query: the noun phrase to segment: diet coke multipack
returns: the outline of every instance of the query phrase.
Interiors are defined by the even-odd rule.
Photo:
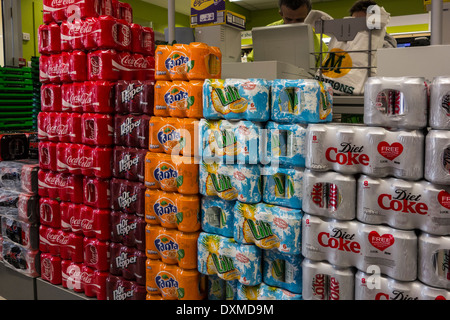
[[[45,0],[43,9],[44,23],[38,30],[39,37],[41,96],[42,111],[38,117],[39,153],[40,157],[39,192],[42,197],[40,205],[40,244],[46,256],[42,271],[46,273],[45,279],[51,282],[98,299],[107,299],[107,277],[110,273],[119,274],[132,282],[138,279],[128,277],[129,262],[143,255],[133,252],[139,249],[144,252],[143,239],[145,225],[136,218],[144,216],[144,148],[148,149],[148,119],[153,114],[154,58],[154,34],[153,29],[134,23],[131,5],[115,0]],[[116,257],[111,256],[112,249],[109,245],[122,242],[133,250],[129,251],[127,259],[121,260],[128,251],[124,250]],[[139,206],[134,205],[134,190],[140,190]],[[110,263],[113,259],[117,264],[111,270]],[[140,285],[145,284],[141,271]],[[49,270],[59,270],[55,276]],[[124,183],[116,184],[117,178]],[[141,188],[133,186],[140,183]]]

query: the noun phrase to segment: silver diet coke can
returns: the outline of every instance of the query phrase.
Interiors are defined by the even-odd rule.
[[[427,127],[427,112],[428,100],[427,87],[424,78],[418,77],[369,77],[365,83],[364,104],[364,123],[368,125],[407,129],[420,129]]]
[[[377,266],[382,273],[400,281],[414,281],[417,276],[417,237],[413,231],[404,231],[388,227],[364,224],[354,220],[350,221],[342,221],[331,219],[326,219],[306,214],[302,218],[302,254],[306,258],[318,261],[327,261],[332,264],[342,267],[354,267],[363,271],[372,266]]]
[[[445,290],[428,286],[417,280],[408,282],[400,281],[378,274],[365,273],[361,271],[357,271],[355,278],[355,300],[450,300],[450,291]]]
[[[450,185],[450,131],[444,130],[430,130],[426,136],[425,147],[425,168],[424,173],[425,179],[433,183],[439,184]]]
[[[303,280],[302,293],[303,300],[354,300],[354,282],[355,268],[346,268],[334,266],[328,263],[304,259],[302,263]]]
[[[450,236],[436,236],[425,233],[423,233],[419,236],[418,247],[418,278],[424,283],[431,286],[450,290]]]
[[[310,170],[305,170],[303,178],[303,193],[302,210],[308,213],[335,219],[346,220],[353,220],[356,216],[355,212],[356,200],[356,181],[354,175],[345,175],[331,171],[327,172],[318,172]]]
[[[433,129],[450,129],[450,76],[441,76],[434,78],[430,86],[430,105],[429,126]]]
[[[357,219],[362,222],[372,224],[386,224],[394,228],[409,230],[418,229],[430,233],[438,235],[450,235],[450,186],[441,186],[422,180],[416,182],[393,178],[373,178],[362,174],[358,179],[357,184]]]

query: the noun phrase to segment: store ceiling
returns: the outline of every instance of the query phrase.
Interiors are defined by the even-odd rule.
[[[236,4],[251,11],[255,10],[259,10],[277,8],[278,4],[278,0],[231,0]],[[190,15],[190,10],[191,0],[175,0],[175,11],[186,15]],[[168,7],[168,0],[142,0],[142,1],[166,8]],[[336,1],[334,0],[312,0],[312,3],[315,3],[329,1]]]

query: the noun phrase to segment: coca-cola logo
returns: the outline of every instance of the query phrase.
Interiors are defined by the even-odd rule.
[[[325,274],[316,274],[313,279],[312,284],[312,288],[313,294],[321,300],[339,300],[340,294],[339,281],[335,277],[331,277]]]
[[[69,178],[59,174],[53,176],[49,174],[45,176],[44,181],[47,185],[58,188],[64,188],[68,187],[68,184]]]
[[[77,106],[90,105],[92,104],[93,93],[91,92],[89,93],[81,93],[75,94],[77,93],[71,93],[68,100],[70,101],[65,101],[66,103],[64,104],[67,104],[73,107],[73,106]]]
[[[75,168],[88,168],[92,167],[93,163],[93,158],[91,158],[84,156],[80,157],[76,157],[68,156],[66,160],[67,164]]]
[[[53,136],[65,136],[70,135],[69,129],[69,125],[59,124],[51,125],[50,123],[45,129],[48,135]]]
[[[318,234],[318,241],[321,246],[348,252],[359,253],[362,246],[355,240],[354,242],[355,234],[350,234],[338,228],[333,228],[332,232],[331,234],[327,232],[322,232]]]
[[[355,146],[350,143],[344,142],[340,144],[341,149],[336,148],[332,147],[327,149],[325,155],[326,159],[330,162],[335,163],[342,165],[357,165],[362,164],[360,165],[368,166],[370,160],[368,155],[363,153],[364,146]]]
[[[95,76],[100,74],[102,69],[102,61],[99,56],[91,56],[89,60],[90,64],[90,72],[91,76]]]
[[[390,210],[398,212],[409,213],[417,213],[423,215],[428,214],[428,207],[426,203],[420,202],[421,195],[416,195],[409,193],[405,190],[401,189],[397,189],[395,192],[395,196],[388,194],[382,194],[379,196],[377,201],[380,208],[384,210]]]
[[[381,251],[383,251],[394,244],[395,240],[394,236],[390,234],[385,234],[381,236],[379,234],[377,231],[371,231],[369,234],[368,239],[371,244],[376,248]]]
[[[385,158],[392,161],[393,160],[399,156],[403,151],[403,145],[397,142],[390,145],[390,144],[384,141],[378,144],[377,149],[380,155],[381,155]]]
[[[51,5],[52,8],[58,8],[74,4],[79,0],[52,0]]]
[[[49,258],[44,258],[46,259],[42,259],[41,263],[42,267],[42,278],[50,280],[52,280],[53,276],[53,267],[51,262]]]
[[[335,184],[329,183],[317,183],[313,185],[311,193],[311,198],[313,202],[320,208],[327,208],[331,211],[336,211],[340,203],[339,198],[339,193],[338,188]]]

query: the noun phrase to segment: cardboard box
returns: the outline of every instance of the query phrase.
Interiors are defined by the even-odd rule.
[[[226,24],[240,29],[245,30],[245,16],[238,14],[226,9],[224,0],[191,0],[191,7],[190,24],[191,28],[224,24]]]

